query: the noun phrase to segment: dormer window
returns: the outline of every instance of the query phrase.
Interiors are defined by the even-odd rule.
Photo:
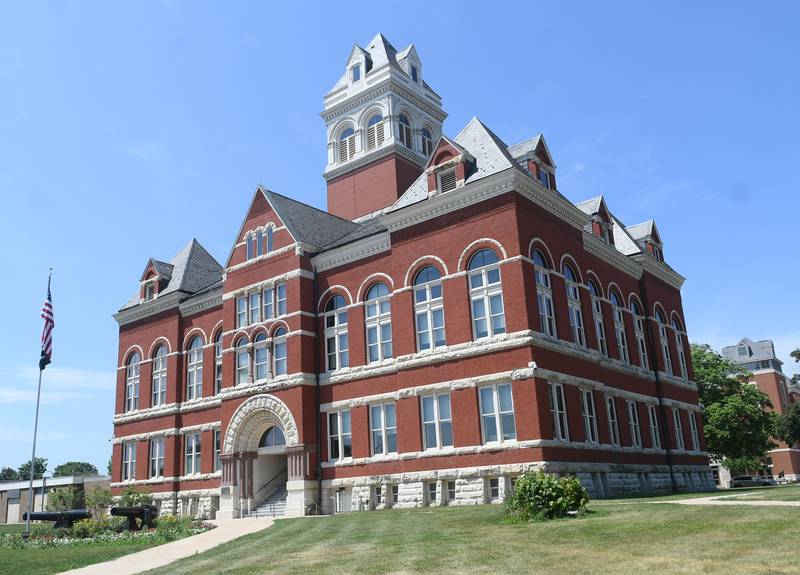
[[[537,167],[537,178],[540,184],[547,189],[551,188],[550,184],[550,180],[549,173],[541,167]]]
[[[346,128],[341,134],[339,140],[339,161],[342,162],[352,159],[355,154],[355,131],[351,128]]]
[[[152,301],[155,297],[155,281],[148,281],[144,286],[144,301]]]
[[[368,122],[367,135],[367,149],[373,149],[382,145],[384,141],[384,129],[383,116],[379,114],[375,114]]]
[[[454,190],[456,187],[456,173],[454,168],[437,173],[437,187],[439,192],[442,193]]]
[[[741,357],[745,357],[749,355],[748,353],[748,349],[746,345],[742,343],[738,347],[738,356]]]
[[[418,71],[416,67],[415,66],[411,66],[411,75],[413,82],[417,83],[418,81]]]
[[[351,77],[353,82],[355,82],[359,81],[361,77],[361,73],[360,64],[355,64],[351,69]]]
[[[664,261],[663,252],[662,248],[660,246],[653,244],[653,254],[657,261],[662,262]]]

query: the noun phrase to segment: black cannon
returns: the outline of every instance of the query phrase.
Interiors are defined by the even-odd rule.
[[[30,517],[32,521],[55,521],[53,528],[71,528],[75,522],[83,519],[87,519],[91,517],[91,512],[85,509],[76,509],[60,512],[31,512]],[[27,521],[28,514],[26,511],[23,515],[23,519]]]
[[[158,508],[152,505],[143,505],[141,506],[119,507],[112,507],[110,511],[112,516],[123,517],[127,518],[127,531],[138,531],[144,527],[155,528],[155,520],[158,514]]]

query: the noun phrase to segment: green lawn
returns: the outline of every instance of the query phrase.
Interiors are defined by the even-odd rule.
[[[354,513],[329,517],[279,520],[272,528],[236,540],[215,549],[149,573],[169,575],[194,574],[245,574],[418,573],[646,573],[797,573],[798,510],[784,508],[698,507],[627,501],[606,501],[595,506],[596,512],[583,518],[526,524],[503,524],[495,506]]]
[[[759,500],[768,501],[800,501],[800,485],[789,485],[783,486],[767,488],[763,488],[758,490],[743,494],[732,499],[747,501]]]
[[[48,575],[108,560],[147,548],[151,544],[110,542],[87,545],[71,545],[52,548],[0,549],[0,575]]]

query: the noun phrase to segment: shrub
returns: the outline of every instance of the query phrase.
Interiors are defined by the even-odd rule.
[[[82,502],[80,495],[73,487],[65,487],[52,490],[47,496],[47,509],[50,511],[62,512],[78,508]]]
[[[77,521],[71,528],[66,536],[77,539],[93,538],[99,535],[111,535],[124,531],[126,522],[124,518],[105,518],[98,520],[89,518]]]
[[[129,486],[121,493],[119,503],[122,506],[139,506],[148,504],[152,504],[152,497],[149,491],[142,491],[138,490],[133,486]]]
[[[88,492],[85,496],[87,508],[91,510],[95,519],[102,519],[106,514],[107,509],[112,505],[114,499],[111,490],[107,488],[95,488]]]
[[[538,471],[528,471],[518,478],[512,493],[506,497],[504,505],[504,515],[522,521],[552,519],[579,513],[584,511],[589,501],[589,495],[576,477],[563,477]]]

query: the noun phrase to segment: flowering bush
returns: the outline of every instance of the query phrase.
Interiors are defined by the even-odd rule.
[[[528,471],[519,477],[516,482],[512,493],[506,499],[504,505],[504,514],[509,517],[524,521],[534,520],[553,519],[579,513],[584,511],[589,501],[589,495],[576,477],[563,477],[538,471]]]

